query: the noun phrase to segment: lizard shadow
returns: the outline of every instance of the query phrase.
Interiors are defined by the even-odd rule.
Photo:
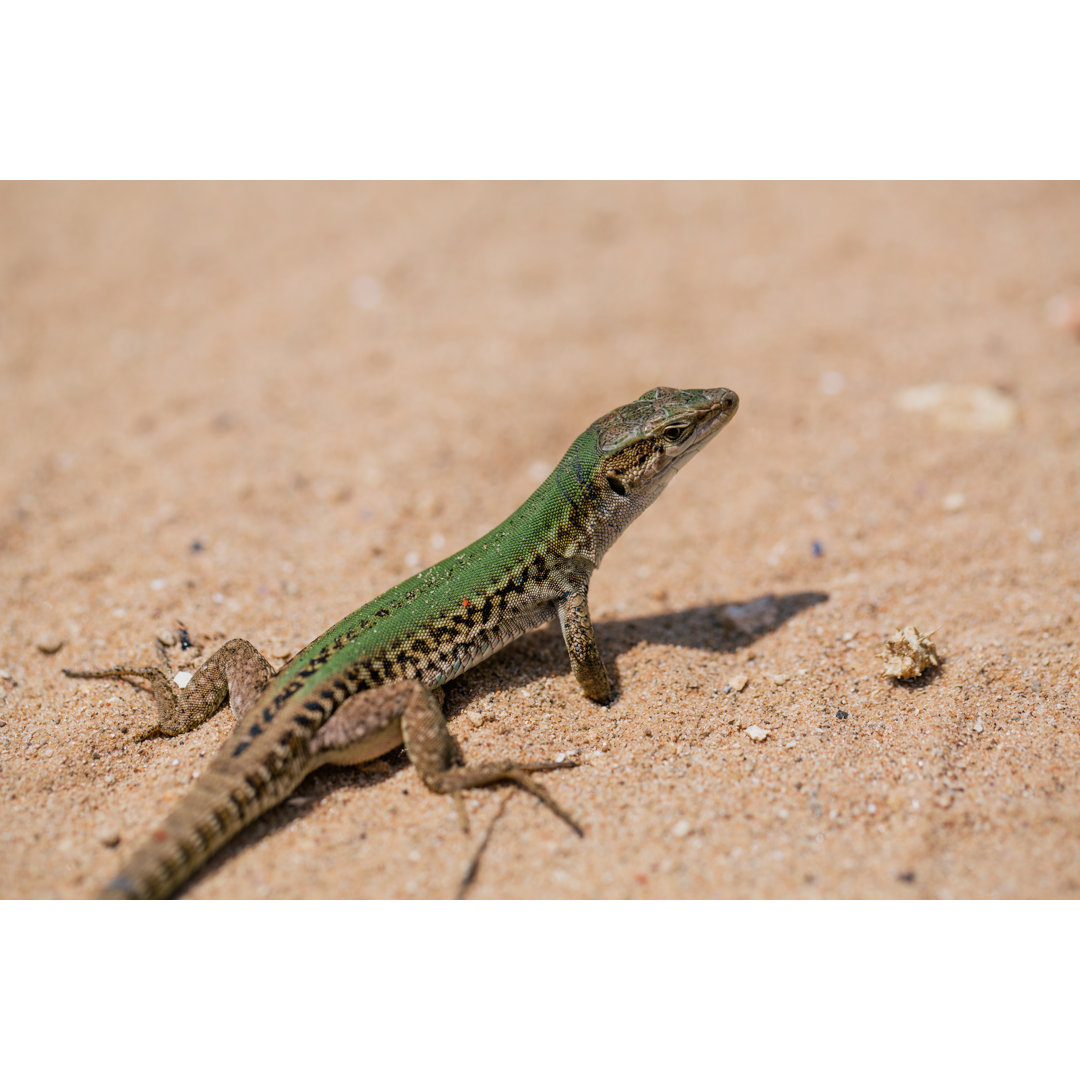
[[[607,658],[618,657],[643,643],[669,645],[717,653],[733,653],[772,632],[803,611],[830,599],[824,592],[801,592],[782,595],[767,594],[745,602],[701,605],[676,612],[601,621],[594,626],[601,654]],[[365,766],[325,766],[307,777],[288,800],[264,813],[216,853],[177,891],[179,896],[246,849],[309,815],[329,792],[345,789],[360,789],[393,780],[410,765],[405,749],[399,748]],[[465,705],[497,690],[520,689],[545,676],[569,674],[565,648],[557,619],[506,646],[491,659],[459,677],[447,687],[445,709],[452,725],[456,716]],[[617,669],[609,664],[614,702],[621,694]],[[402,790],[423,785],[417,777],[410,775]],[[741,613],[733,617],[732,607]]]
[[[767,594],[747,601],[701,605],[675,612],[602,621],[594,626],[601,655],[611,660],[643,644],[657,644],[717,653],[734,653],[773,632],[794,616],[829,599],[824,592],[801,592],[782,595]],[[451,714],[477,697],[507,686],[521,688],[541,677],[568,673],[566,651],[557,621],[553,621],[508,645],[491,661],[466,673],[447,688],[447,712]],[[619,698],[622,686],[616,666],[608,664],[613,702]]]

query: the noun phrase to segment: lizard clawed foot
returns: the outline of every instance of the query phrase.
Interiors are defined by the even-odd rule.
[[[173,735],[162,724],[163,718],[170,719],[176,714],[178,698],[174,685],[167,673],[156,667],[132,667],[119,665],[106,669],[84,670],[63,669],[63,674],[71,678],[90,679],[120,679],[139,689],[152,693],[158,706],[159,715],[157,721],[141,728],[131,738],[137,743],[157,735]],[[151,685],[147,687],[130,681],[132,677],[144,679]]]
[[[571,761],[522,763],[510,761],[504,761],[471,766],[454,766],[424,780],[436,793],[453,795],[458,808],[459,818],[463,821],[464,831],[468,832],[467,819],[464,815],[464,805],[459,794],[466,789],[508,782],[516,784],[533,795],[563,821],[579,836],[584,836],[583,828],[560,805],[542,784],[532,778],[529,773],[577,767],[577,763]]]

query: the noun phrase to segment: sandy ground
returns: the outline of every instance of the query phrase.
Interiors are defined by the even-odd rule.
[[[1076,705],[1080,579],[1080,343],[1061,325],[1080,286],[1080,185],[0,185],[0,388],[0,895],[78,898],[99,886],[187,788],[232,724],[227,710],[191,735],[133,745],[129,737],[153,703],[126,684],[69,682],[61,668],[154,660],[154,640],[185,627],[204,654],[230,636],[245,636],[279,662],[359,603],[475,538],[520,503],[588,422],[655,385],[734,387],[741,413],[612,550],[592,582],[592,613],[619,695],[609,708],[581,698],[555,626],[535,631],[452,685],[447,700],[469,759],[579,753],[583,768],[551,777],[550,787],[587,827],[582,841],[524,793],[508,800],[471,895],[478,897],[1074,897],[1080,889],[1080,749]],[[477,838],[506,798],[505,790],[470,794],[474,836],[461,835],[451,802],[425,791],[402,753],[368,767],[324,770],[217,856],[183,894],[190,897],[452,897]],[[906,685],[879,676],[881,641],[908,623],[935,633],[942,667]]]

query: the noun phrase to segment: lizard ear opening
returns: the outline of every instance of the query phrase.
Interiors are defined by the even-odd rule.
[[[627,492],[626,487],[618,477],[610,474],[609,473],[606,477],[610,489],[617,495],[621,497],[627,497]]]

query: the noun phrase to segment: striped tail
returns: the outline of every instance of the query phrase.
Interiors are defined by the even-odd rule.
[[[152,833],[150,839],[137,850],[119,874],[108,883],[98,895],[98,899],[161,899],[169,897],[219,850],[253,820],[293,792],[309,771],[306,759],[290,756],[273,768],[266,764],[254,765],[245,774],[216,768],[217,758],[180,803]]]

